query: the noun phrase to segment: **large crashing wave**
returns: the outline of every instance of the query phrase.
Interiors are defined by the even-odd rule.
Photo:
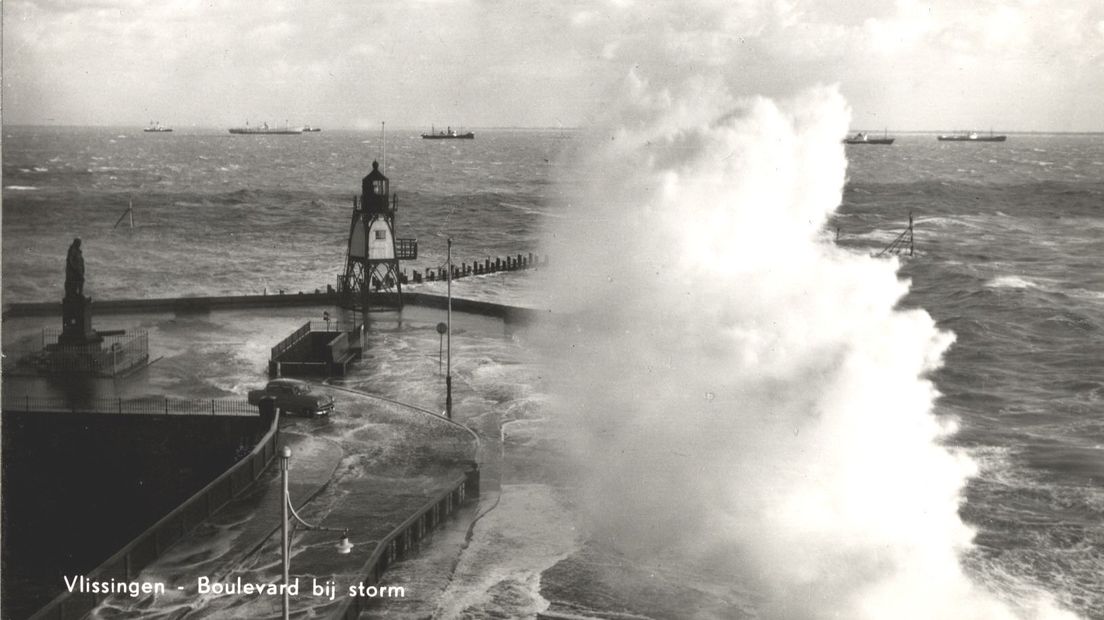
[[[574,433],[587,513],[595,536],[638,554],[678,549],[752,585],[763,597],[763,615],[774,618],[1011,618],[1019,615],[969,580],[957,560],[974,536],[957,514],[966,480],[976,471],[971,461],[940,442],[954,427],[931,413],[937,393],[928,377],[953,339],[923,311],[896,308],[909,285],[897,278],[897,263],[840,250],[824,234],[826,219],[840,203],[847,165],[840,139],[848,131],[849,109],[834,87],[817,89],[784,103],[764,99],[734,100],[722,89],[699,81],[681,97],[635,82],[630,105],[616,109],[616,124],[589,155],[579,161],[567,190],[570,213],[550,235],[550,254],[557,258],[553,295],[559,311],[573,319],[558,326],[553,350],[554,382]],[[1062,616],[1043,602],[1030,605],[1029,616]]]

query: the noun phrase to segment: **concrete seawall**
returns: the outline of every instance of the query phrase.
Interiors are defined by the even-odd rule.
[[[351,525],[361,522],[363,531],[375,530],[370,559],[345,573],[359,576],[359,581],[367,586],[379,583],[380,577],[392,563],[410,555],[418,548],[420,540],[463,506],[477,499],[479,494],[479,469],[473,468],[458,477],[438,477],[440,485],[417,500],[417,504],[408,503],[381,520],[374,512],[352,512],[346,517]],[[336,305],[340,300],[337,295],[328,293],[117,300],[95,302],[96,313],[105,316],[162,312],[203,313],[210,311]],[[103,578],[127,579],[195,524],[193,517],[201,514],[193,503],[187,503],[173,510],[160,522],[131,543],[101,566],[83,574]],[[509,324],[530,322],[545,314],[539,311],[500,304],[452,298],[452,308],[459,313],[491,317]],[[82,600],[78,597],[64,597],[41,612],[44,618],[80,618],[97,601]],[[3,318],[47,316],[60,315],[61,303],[11,304]],[[445,310],[449,300],[441,295],[413,292],[403,294],[404,302],[410,306]],[[339,609],[326,609],[326,616],[355,617],[370,600],[348,599],[338,603]],[[237,481],[245,470],[236,466],[218,479]],[[434,425],[457,426],[426,410],[425,415]],[[255,461],[246,466],[253,477],[244,483],[248,486],[257,475]],[[223,482],[233,486],[229,498],[240,492],[242,487],[236,482]],[[266,454],[264,462],[270,464],[271,454]],[[472,433],[472,440],[478,445],[478,438]],[[363,548],[366,556],[370,547],[366,544]]]
[[[189,312],[201,313],[217,310],[305,306],[328,304],[338,304],[341,300],[337,293],[298,293],[296,294],[221,296],[139,299],[98,300],[93,302],[93,312],[97,314],[119,314],[164,311]],[[454,297],[451,302],[454,311],[499,318],[508,323],[523,323],[532,321],[549,313],[540,310]],[[61,306],[59,302],[13,303],[3,313],[3,319],[20,317],[61,315]],[[405,292],[402,296],[405,304],[438,309],[447,309],[449,299],[445,296],[418,292]]]
[[[93,300],[92,309],[95,314],[118,314],[163,311],[194,312],[204,312],[221,309],[238,309],[316,305],[321,304],[334,304],[339,300],[336,293],[299,293],[294,294],[220,296],[135,299]],[[60,300],[55,302],[12,303],[3,313],[3,318],[60,315],[62,308]]]
[[[178,539],[251,484],[275,456],[277,417],[271,409],[256,417],[124,415],[5,410],[3,415],[5,460],[5,503],[17,508],[6,510],[10,525],[33,522],[35,531],[46,530],[48,537],[9,531],[5,544],[6,566],[33,573],[35,565],[52,574],[85,575],[91,579],[128,581]],[[39,610],[35,618],[79,619],[96,605],[100,596],[62,593]],[[66,454],[65,463],[85,463],[85,467],[51,467],[62,464],[54,455]],[[5,593],[5,615],[19,612],[11,598]],[[83,507],[80,516],[62,508],[76,504]],[[42,604],[28,598],[23,614]],[[116,550],[112,556],[95,567],[94,561]],[[197,445],[208,457],[196,460]],[[132,507],[124,512],[112,508],[120,504]],[[238,460],[243,447],[248,453]],[[10,514],[15,509],[27,514]]]
[[[479,482],[480,474],[479,469],[474,468],[467,471],[463,477],[453,482],[451,488],[435,497],[389,533],[376,545],[368,562],[361,571],[360,584],[365,587],[378,586],[389,566],[410,556],[418,550],[421,540],[462,507],[466,502],[478,499],[480,492]],[[345,597],[337,612],[330,617],[346,620],[356,620],[364,612],[372,608],[373,598]]]

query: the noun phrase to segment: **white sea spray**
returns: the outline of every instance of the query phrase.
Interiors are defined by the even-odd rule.
[[[791,100],[735,99],[721,86],[701,80],[671,92],[631,79],[627,105],[615,109],[604,144],[578,163],[570,211],[549,237],[556,270],[555,309],[573,319],[555,328],[554,382],[582,469],[583,504],[594,537],[644,557],[676,548],[754,585],[763,597],[763,616],[771,618],[965,618],[1064,617],[1043,599],[1014,611],[965,576],[958,558],[972,543],[973,532],[958,515],[964,485],[976,468],[967,457],[943,445],[955,425],[932,414],[937,392],[928,377],[953,339],[923,311],[897,309],[909,286],[897,276],[897,262],[839,250],[822,231],[840,200],[847,169],[840,138],[848,129],[849,109],[835,88],[817,88]]]

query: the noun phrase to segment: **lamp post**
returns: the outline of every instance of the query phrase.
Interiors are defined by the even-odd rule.
[[[446,327],[447,349],[446,376],[446,414],[448,419],[452,420],[452,392],[451,369],[451,312],[452,308],[451,289],[452,270],[451,253],[452,242],[451,237],[447,239],[447,261],[448,265],[447,270],[448,275],[447,286],[447,323]]]
[[[289,491],[289,477],[288,472],[290,468],[291,448],[285,445],[282,449],[280,457],[280,466],[282,477],[282,513],[281,534],[282,542],[281,549],[282,571],[282,619],[289,620],[289,603],[290,541],[289,512],[301,524],[308,529],[324,531],[342,532],[342,540],[334,547],[339,554],[349,554],[354,546],[349,540],[347,529],[341,530],[313,525],[306,522],[296,513],[291,503]]]

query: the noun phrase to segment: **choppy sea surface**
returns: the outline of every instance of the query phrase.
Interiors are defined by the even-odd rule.
[[[966,487],[960,513],[978,534],[962,560],[973,580],[1009,601],[1041,591],[1084,618],[1104,618],[1104,246],[1104,135],[1013,135],[1003,144],[938,143],[932,135],[900,135],[893,146],[848,146],[848,183],[827,237],[855,252],[878,253],[914,219],[915,253],[901,259],[901,276],[912,282],[902,306],[922,308],[957,339],[933,379],[940,393],[936,415],[956,418],[960,429],[949,441],[979,463],[979,472]],[[445,237],[452,237],[457,261],[540,251],[547,222],[562,217],[562,188],[573,172],[567,155],[586,139],[578,132],[555,130],[485,130],[473,141],[422,141],[415,131],[389,133],[385,154],[375,133],[330,131],[296,136],[233,136],[216,129],[146,134],[135,128],[3,128],[3,304],[61,298],[65,252],[73,237],[82,238],[88,276],[85,292],[95,299],[312,291],[334,282],[343,265],[353,197],[375,158],[383,162],[398,199],[398,236],[419,239],[420,258],[407,268],[438,267],[445,259]],[[506,617],[543,613],[560,617],[755,617],[755,594],[692,565],[657,557],[651,565],[622,557],[572,526],[573,499],[557,469],[556,437],[544,434],[543,418],[549,414],[539,362],[521,334],[497,342],[464,338],[456,369],[467,423],[503,441],[495,466],[500,500],[478,525],[502,536],[479,535],[460,557],[445,593],[428,609],[443,616]],[[436,335],[428,322],[419,332],[380,330],[378,354],[352,383],[370,391],[438,409],[437,395],[403,381],[412,355],[420,365],[435,366]],[[541,307],[546,303],[537,279],[525,272],[461,280],[453,285],[458,296]]]

